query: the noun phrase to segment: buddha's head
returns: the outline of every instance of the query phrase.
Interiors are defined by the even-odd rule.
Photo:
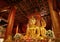
[[[29,24],[34,25],[36,22],[36,20],[33,15],[29,20]]]

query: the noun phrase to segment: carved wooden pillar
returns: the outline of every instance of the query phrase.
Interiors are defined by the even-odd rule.
[[[6,29],[5,39],[7,39],[8,36],[12,35],[12,31],[14,22],[14,19],[16,11],[16,7],[13,6],[12,8],[11,6],[11,10],[8,17],[8,25]]]
[[[51,15],[52,23],[53,24],[53,31],[54,31],[55,35],[56,36],[56,39],[59,39],[60,38],[60,23],[59,23],[59,16],[58,13],[53,9],[53,2],[52,2],[53,0],[48,0],[49,8],[50,9],[50,15]],[[54,1],[55,1],[55,0]]]

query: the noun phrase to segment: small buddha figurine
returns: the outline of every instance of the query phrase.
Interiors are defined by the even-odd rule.
[[[41,19],[41,24],[40,29],[41,35],[42,37],[46,37],[46,31],[45,26],[46,28],[46,23],[44,19],[42,17]]]
[[[36,15],[37,19],[36,20],[36,26],[38,27],[39,31],[38,31],[40,35],[36,37],[39,38],[41,38],[42,36],[42,38],[46,37],[46,31],[45,26],[46,28],[46,23],[44,19],[42,19],[44,18],[39,15]],[[40,36],[40,37],[39,37],[39,36]]]
[[[33,15],[29,20],[29,24],[28,22],[27,27],[26,36],[28,36],[32,38],[35,38],[40,35],[40,31],[38,26],[34,25],[36,24],[36,17],[35,19]]]

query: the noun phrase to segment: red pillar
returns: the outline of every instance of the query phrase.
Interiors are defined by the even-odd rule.
[[[16,7],[11,7],[11,10],[8,17],[8,25],[6,29],[5,39],[7,39],[8,36],[12,35],[12,31],[14,22],[14,19],[16,11]]]

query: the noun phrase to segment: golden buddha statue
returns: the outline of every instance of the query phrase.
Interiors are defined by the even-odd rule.
[[[46,31],[45,26],[46,28],[46,23],[44,19],[43,18],[39,19],[41,18],[37,19],[38,17],[31,16],[29,19],[29,23],[27,25],[26,37],[29,38],[27,37],[35,38],[46,37]],[[41,35],[41,36],[40,37],[40,35]]]
[[[33,16],[29,19],[29,23],[27,24],[27,28],[26,35],[32,38],[37,38],[35,37],[40,36],[40,32],[39,27],[34,24],[36,24],[36,20]]]

